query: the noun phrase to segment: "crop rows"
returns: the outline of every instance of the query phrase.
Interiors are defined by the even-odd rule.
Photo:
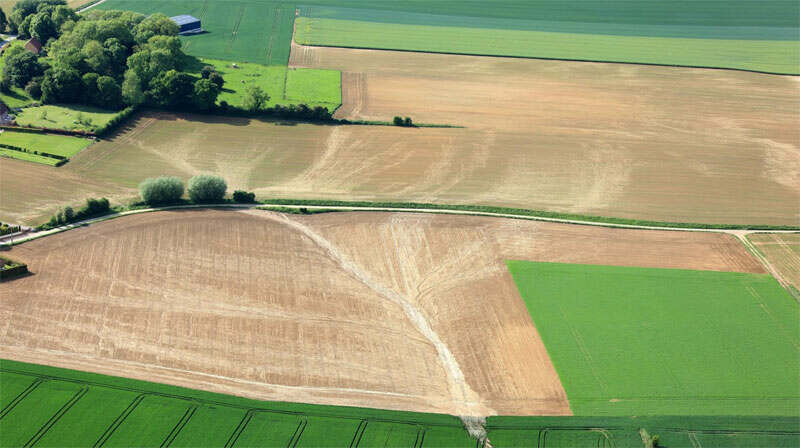
[[[194,446],[215,442],[220,446],[279,446],[292,447],[329,445],[342,446],[382,446],[387,444],[421,448],[426,439],[432,440],[431,446],[438,446],[443,442],[450,446],[476,447],[477,442],[457,425],[421,424],[412,422],[293,412],[226,405],[188,397],[59,378],[33,376],[26,373],[1,369],[0,376],[4,384],[9,383],[9,389],[5,390],[0,413],[0,446],[42,446],[130,446],[134,444],[151,446]],[[13,382],[24,383],[26,379],[30,383],[20,392],[13,387]],[[117,414],[109,413],[108,403],[116,403]],[[11,393],[16,395],[6,403]]]

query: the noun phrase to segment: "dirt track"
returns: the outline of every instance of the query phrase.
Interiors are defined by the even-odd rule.
[[[0,356],[268,399],[457,413],[568,414],[569,410],[562,387],[502,260],[517,259],[761,272],[761,267],[731,235],[609,229],[491,218],[394,213],[343,213],[292,218],[261,211],[205,211],[154,212],[121,218],[15,246],[10,255],[27,262],[35,275],[4,284],[0,313]],[[431,331],[414,320],[421,316]]]

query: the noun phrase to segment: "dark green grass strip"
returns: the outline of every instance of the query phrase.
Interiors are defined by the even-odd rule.
[[[800,226],[772,225],[744,224],[696,223],[671,222],[588,215],[573,214],[526,209],[478,205],[452,205],[427,203],[405,202],[353,201],[303,199],[263,199],[259,202],[266,204],[285,205],[338,206],[421,209],[470,211],[488,213],[511,214],[525,216],[612,224],[670,228],[715,229],[777,230],[800,230]]]

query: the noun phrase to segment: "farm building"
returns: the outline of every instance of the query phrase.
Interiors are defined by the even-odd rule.
[[[190,15],[181,15],[177,16],[171,17],[171,20],[176,23],[179,27],[179,34],[185,34],[198,33],[202,31],[200,19],[194,17]]]
[[[35,38],[31,38],[25,43],[24,48],[31,52],[32,53],[37,55],[41,53],[42,49],[42,44]]]

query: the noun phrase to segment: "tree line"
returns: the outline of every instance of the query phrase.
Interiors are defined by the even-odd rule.
[[[208,110],[214,107],[225,80],[217,73],[205,69],[199,77],[182,71],[188,59],[181,49],[181,43],[178,37],[179,26],[163,14],[144,15],[129,11],[93,10],[79,16],[61,0],[22,0],[13,7],[6,26],[21,39],[36,38],[44,47],[44,52],[37,55],[20,46],[9,48],[5,56],[6,61],[0,80],[0,89],[7,91],[13,86],[24,89],[31,97],[44,103],[62,103],[85,104],[115,110],[128,106],[146,105],[166,109],[190,109]]]

